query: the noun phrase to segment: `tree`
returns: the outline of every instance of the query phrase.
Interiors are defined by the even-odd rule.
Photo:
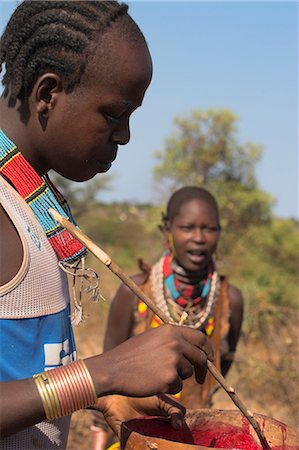
[[[255,165],[260,159],[262,155],[262,146],[248,142],[239,144],[237,134],[237,117],[231,111],[224,109],[208,109],[207,111],[193,110],[188,118],[176,117],[174,123],[176,130],[174,134],[166,139],[164,151],[156,152],[155,156],[159,163],[154,169],[154,176],[156,181],[162,181],[166,187],[167,194],[186,184],[203,186],[215,195],[220,207],[222,222],[225,227],[231,227],[239,229],[251,223],[260,223],[269,220],[274,199],[268,194],[258,188],[255,176]]]

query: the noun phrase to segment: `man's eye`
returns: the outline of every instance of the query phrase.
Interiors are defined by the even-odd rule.
[[[116,124],[120,121],[121,117],[122,116],[117,116],[109,114],[105,114],[105,116],[106,120],[110,123]]]

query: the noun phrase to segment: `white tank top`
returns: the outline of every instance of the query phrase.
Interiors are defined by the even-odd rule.
[[[0,325],[1,329],[0,352],[0,375],[1,381],[5,381],[28,378],[35,374],[51,368],[67,364],[76,359],[75,343],[70,318],[69,294],[66,274],[58,267],[58,260],[41,227],[30,208],[14,189],[0,175],[0,202],[18,231],[23,247],[23,260],[19,271],[12,280],[0,288]],[[65,417],[55,421],[45,421],[15,434],[0,441],[0,450],[61,450],[66,448],[70,417]]]
[[[29,318],[56,313],[64,309],[69,303],[69,296],[66,275],[59,267],[57,258],[41,226],[35,217],[31,209],[13,188],[0,176],[0,202],[17,229],[22,242],[24,258],[21,267],[15,278],[5,285],[0,287],[0,318]],[[35,283],[38,278],[39,283]]]

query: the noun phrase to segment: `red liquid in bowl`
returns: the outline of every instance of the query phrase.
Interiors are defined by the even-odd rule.
[[[217,448],[235,450],[261,450],[262,446],[250,433],[250,425],[246,419],[242,420],[242,426],[231,425],[217,420],[212,423],[197,424],[192,427],[184,425],[182,430],[174,430],[167,419],[150,417],[148,418],[136,419],[129,422],[129,429],[145,436],[164,439],[170,441],[183,443],[197,445],[209,448]],[[284,444],[277,446],[272,446],[270,450],[284,450]],[[281,430],[283,435],[283,430]]]

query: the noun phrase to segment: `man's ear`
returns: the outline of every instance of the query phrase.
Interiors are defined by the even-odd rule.
[[[37,113],[41,116],[41,115],[47,118],[50,110],[54,109],[59,95],[63,90],[62,82],[60,76],[54,73],[45,73],[38,78],[34,86],[32,99],[34,100]]]

